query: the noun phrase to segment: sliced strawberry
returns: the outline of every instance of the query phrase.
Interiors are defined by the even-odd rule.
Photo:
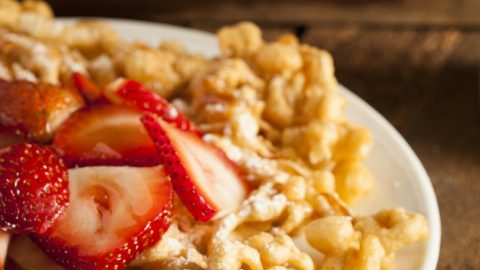
[[[20,234],[33,232],[38,233],[42,233],[52,226],[52,224],[63,212],[69,201],[68,182],[67,171],[62,161],[53,150],[48,147],[44,147],[30,144],[19,144],[0,150],[0,194],[0,227],[6,231]]]
[[[72,82],[74,87],[76,88],[89,104],[99,104],[108,103],[108,101],[103,95],[103,91],[101,87],[100,87],[83,74],[76,72],[72,73]]]
[[[0,127],[14,129],[14,134],[21,134],[31,139],[41,142],[47,142],[52,138],[53,134],[58,127],[65,120],[75,111],[84,106],[83,99],[75,90],[56,86],[44,83],[34,83],[23,81],[9,82],[0,80]]]
[[[189,132],[181,130],[152,115],[146,115],[142,117],[142,121],[156,145],[162,162],[166,171],[170,176],[175,190],[189,211],[200,221],[207,221],[215,217],[220,217],[238,207],[247,195],[248,189],[245,182],[238,173],[236,165],[218,148],[205,142],[199,137]]]
[[[172,211],[173,191],[169,180],[161,166],[145,168],[131,167],[116,167],[100,166],[69,169],[71,202],[65,213],[48,232],[42,235],[35,235],[33,239],[49,256],[59,264],[69,269],[95,270],[100,269],[122,269],[140,253],[160,240],[163,234],[168,228],[172,220]]]
[[[152,166],[160,164],[156,148],[140,120],[142,113],[134,109],[115,105],[103,105],[84,109],[73,114],[59,129],[54,139],[53,145],[59,150],[68,166],[113,165]]]
[[[179,129],[193,132],[201,136],[201,133],[190,120],[166,100],[152,90],[146,88],[141,84],[133,80],[119,79],[106,86],[105,93],[106,98],[115,104],[122,104],[130,106],[146,112],[151,112],[163,118],[167,122],[172,123]]]

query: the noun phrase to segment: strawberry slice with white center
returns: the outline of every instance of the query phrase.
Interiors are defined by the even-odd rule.
[[[140,120],[142,113],[132,108],[124,107],[116,105],[102,105],[84,109],[75,113],[61,126],[55,135],[53,145],[62,155],[68,167],[80,166],[109,165],[154,166],[159,164],[159,160],[156,148]]]
[[[142,121],[156,145],[162,162],[165,167],[166,172],[170,175],[172,183],[176,192],[187,208],[198,220],[204,221],[223,216],[236,208],[246,197],[248,190],[246,183],[239,174],[236,165],[218,148],[205,142],[201,138],[190,132],[179,129],[159,118],[149,115],[142,116]]]
[[[104,94],[109,101],[115,104],[121,104],[136,108],[145,112],[150,112],[162,117],[165,121],[173,124],[179,129],[192,132],[200,136],[202,135],[201,133],[190,120],[166,100],[152,90],[145,87],[136,81],[123,79],[119,79],[106,86]]]
[[[161,166],[145,168],[135,167],[119,167],[100,166],[69,169],[71,202],[63,217],[58,220],[52,228],[42,235],[34,235],[33,240],[55,261],[67,269],[95,270],[100,269],[122,269],[140,253],[160,240],[163,234],[168,228],[172,220],[173,191],[169,179]]]

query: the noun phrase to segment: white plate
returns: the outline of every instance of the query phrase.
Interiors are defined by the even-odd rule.
[[[340,90],[348,101],[347,116],[352,121],[368,128],[373,135],[375,143],[371,154],[367,161],[367,165],[375,176],[376,180],[373,192],[359,203],[353,210],[358,214],[371,214],[383,208],[400,206],[412,211],[420,212],[425,215],[430,227],[431,234],[429,240],[425,243],[406,248],[398,253],[394,270],[407,269],[435,270],[439,253],[441,232],[439,211],[434,191],[429,178],[423,166],[411,148],[396,130],[383,117],[364,101],[341,85]],[[210,56],[218,55],[218,47],[214,36],[208,33],[162,24],[123,20],[101,19],[109,22],[118,32],[121,36],[128,40],[139,40],[156,46],[161,40],[175,40],[183,44],[189,51],[201,53]],[[75,18],[62,19],[69,22]]]

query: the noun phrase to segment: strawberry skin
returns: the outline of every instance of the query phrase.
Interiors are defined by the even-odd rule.
[[[142,113],[132,108],[124,107],[117,105],[100,105],[81,110],[73,114],[58,130],[53,141],[53,145],[63,157],[68,167],[80,166],[109,165],[154,166],[159,164],[159,160],[156,148],[140,120]]]
[[[23,81],[8,82],[0,79],[0,127],[10,129],[16,134],[21,135],[33,140],[43,143],[48,142],[52,137],[58,126],[74,112],[84,106],[83,98],[74,90],[45,83],[34,83]]]
[[[166,100],[152,90],[146,88],[141,84],[132,80],[120,79],[113,82],[105,88],[105,95],[113,104],[124,104],[138,109],[145,112],[153,113],[163,118],[167,122],[174,124],[179,129],[195,133],[201,136],[201,133],[190,120]]]
[[[179,129],[156,117],[147,114],[142,117],[142,121],[156,145],[163,165],[171,178],[174,189],[186,207],[198,221],[208,221],[214,218],[220,217],[235,209],[246,197],[248,190],[246,183],[239,174],[236,165],[218,148],[205,142],[201,138],[190,132]]]
[[[75,71],[72,75],[72,81],[74,88],[78,90],[79,92],[89,104],[101,104],[108,103],[108,101],[103,95],[103,90],[86,76]]]
[[[52,226],[55,220],[60,217],[69,202],[68,181],[67,169],[65,167],[63,162],[51,148],[45,147],[25,143],[19,144],[0,150],[0,191],[0,227],[9,232],[20,234],[35,232],[36,233],[42,233]]]
[[[69,170],[70,183],[71,203],[64,214],[49,231],[41,235],[35,235],[31,237],[41,249],[55,261],[67,269],[97,270],[104,269],[122,269],[140,253],[160,240],[163,234],[168,228],[172,220],[173,191],[169,180],[161,166],[145,168],[100,166],[79,168]]]

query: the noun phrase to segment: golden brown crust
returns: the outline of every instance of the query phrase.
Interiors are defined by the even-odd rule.
[[[0,80],[0,125],[4,128],[9,129],[13,129],[29,138],[39,142],[46,142],[50,141],[54,133],[61,123],[70,116],[74,112],[84,106],[83,98],[74,89],[60,87],[45,83],[33,83],[25,81],[21,81],[9,82]]]

